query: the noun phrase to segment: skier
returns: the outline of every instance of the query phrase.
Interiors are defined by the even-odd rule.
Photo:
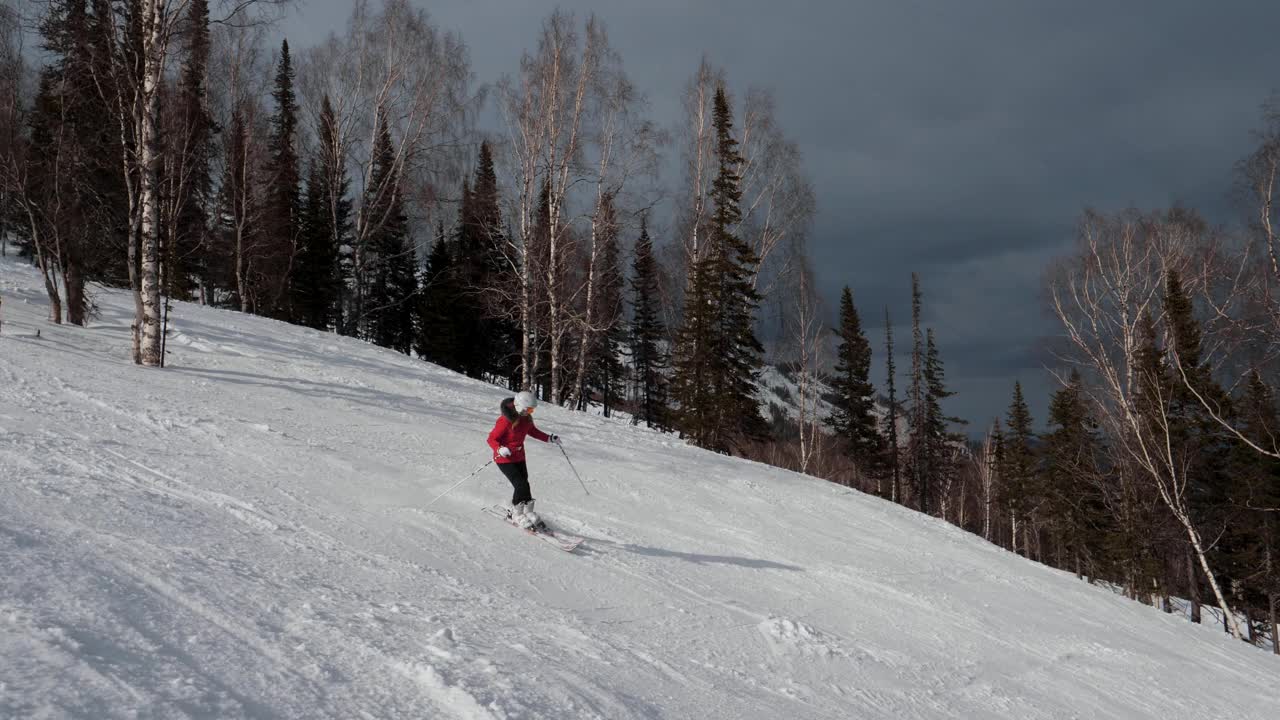
[[[537,404],[536,397],[530,391],[522,391],[512,398],[505,398],[500,405],[501,413],[488,437],[487,442],[494,452],[494,459],[498,467],[513,486],[512,507],[509,512],[509,519],[520,528],[536,530],[546,527],[533,511],[535,500],[531,497],[524,451],[525,436],[531,436],[541,441],[560,444],[560,439],[557,435],[544,433],[534,425],[532,414]]]

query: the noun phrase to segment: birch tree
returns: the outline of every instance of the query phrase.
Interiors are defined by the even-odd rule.
[[[613,56],[604,25],[590,14],[580,35],[573,15],[556,10],[543,22],[536,51],[524,53],[517,76],[504,78],[498,85],[499,102],[510,156],[508,173],[514,209],[515,234],[510,240],[513,266],[520,268],[519,304],[522,329],[522,384],[532,388],[536,358],[533,298],[539,289],[545,297],[548,324],[550,392],[553,401],[561,402],[564,379],[564,341],[569,327],[568,299],[572,291],[564,287],[560,271],[571,248],[570,226],[566,221],[572,190],[592,172],[583,161],[586,146],[589,142],[592,94],[600,85],[603,68]],[[535,264],[530,261],[536,242],[540,197],[545,192],[547,202],[545,240],[547,261],[542,264],[540,277],[534,277]]]
[[[9,199],[17,200],[14,216],[25,219],[24,233],[45,279],[51,302],[51,321],[85,325],[91,308],[86,289],[93,259],[100,259],[110,231],[110,193],[99,183],[103,151],[100,141],[101,107],[92,91],[93,60],[92,31],[95,22],[85,0],[47,4],[40,18],[41,47],[47,52],[30,112],[20,114],[19,75],[11,75],[12,104],[7,116],[10,123],[22,116],[29,132],[20,144],[16,126],[11,128],[10,161],[10,165]],[[14,25],[8,53],[21,52],[20,28]],[[9,58],[9,69],[16,72],[21,68],[21,56]]]
[[[220,27],[215,37],[211,62],[217,90],[223,105],[220,109],[223,143],[218,204],[216,284],[226,289],[240,312],[256,312],[258,305],[258,265],[266,254],[268,238],[263,230],[267,209],[261,191],[265,171],[263,161],[267,154],[267,113],[263,104],[269,65],[265,52],[265,27],[248,21],[233,23]]]
[[[1183,531],[1233,635],[1241,638],[1240,630],[1208,558],[1207,545],[1195,520],[1186,461],[1176,445],[1175,427],[1169,409],[1169,389],[1141,367],[1144,328],[1160,315],[1165,276],[1173,269],[1187,277],[1195,240],[1185,223],[1169,222],[1163,217],[1141,217],[1132,212],[1109,218],[1089,211],[1081,221],[1077,252],[1052,272],[1048,280],[1049,302],[1065,331],[1071,349],[1063,359],[1080,369],[1091,382],[1084,384],[1097,418],[1158,495],[1162,503]]]
[[[815,193],[805,171],[798,145],[786,137],[776,117],[776,103],[771,91],[753,86],[745,92],[738,115],[740,119],[742,214],[739,231],[757,258],[750,270],[752,287],[767,299],[791,268],[790,261],[804,253],[784,252],[792,242],[802,246],[816,211]],[[726,71],[713,65],[704,55],[682,94],[683,114],[676,133],[682,156],[682,186],[677,194],[676,227],[682,250],[680,270],[699,259],[705,246],[710,213],[708,198],[715,175],[715,137],[712,122],[712,105],[716,87],[727,85]]]
[[[716,89],[726,83],[723,69],[713,67],[704,54],[695,73],[687,82],[682,96],[683,118],[677,129],[683,169],[683,187],[677,196],[677,213],[676,230],[682,250],[682,262],[673,268],[674,273],[683,276],[689,267],[701,259],[705,246],[711,214],[708,200],[716,173],[715,150],[715,132],[713,122],[713,105]]]
[[[163,170],[164,192],[161,213],[165,230],[164,245],[164,285],[168,296],[189,297],[193,288],[198,290],[201,302],[207,301],[208,217],[214,201],[211,168],[214,153],[213,136],[216,126],[211,115],[206,88],[210,48],[208,0],[189,0],[183,30],[183,58],[176,90],[170,90],[165,96],[162,110],[164,135]]]
[[[589,349],[617,318],[601,317],[596,296],[600,293],[601,261],[606,237],[616,240],[624,226],[625,204],[648,206],[656,194],[652,187],[635,188],[637,181],[657,179],[658,149],[666,138],[646,116],[647,100],[631,83],[616,52],[606,48],[601,54],[600,66],[589,97],[588,140],[584,148],[593,177],[590,177],[593,195],[590,206],[586,280],[583,289],[586,295],[578,322],[579,345],[575,367],[579,377],[573,384],[569,404],[574,407],[581,403]],[[570,300],[565,306],[572,308],[577,304]]]
[[[1280,347],[1280,100],[1274,99],[1264,107],[1265,126],[1258,134],[1258,146],[1237,168],[1238,181],[1250,211],[1250,241],[1248,247],[1249,253],[1255,260],[1251,265],[1257,272],[1257,296],[1264,312],[1258,314],[1259,323],[1256,328],[1269,348],[1273,359]]]
[[[803,166],[803,159],[797,144],[786,136],[777,119],[776,103],[771,91],[753,87],[745,92],[741,113],[742,121],[741,150],[743,157],[742,169],[743,213],[740,232],[753,249],[756,260],[752,273],[753,287],[765,298],[769,298],[780,279],[793,269],[791,261],[804,253],[782,252],[792,246],[802,248],[816,212],[815,194]]]
[[[825,348],[825,329],[821,321],[821,306],[813,286],[812,271],[802,266],[796,274],[795,293],[795,314],[792,339],[797,351],[796,362],[797,401],[799,442],[799,472],[809,474],[818,463],[823,446],[823,419],[820,415],[821,393],[819,378],[819,367]],[[860,469],[866,474],[865,463]],[[877,486],[877,494],[882,494],[881,489]],[[859,458],[863,464],[867,458]]]
[[[1234,248],[1218,245],[1196,269],[1199,277],[1197,301],[1209,310],[1205,352],[1209,363],[1216,368],[1230,367],[1234,376],[1229,378],[1236,387],[1247,385],[1250,376],[1261,368],[1273,367],[1280,358],[1280,99],[1274,98],[1264,106],[1264,128],[1257,133],[1258,147],[1237,166],[1237,183],[1249,215],[1244,242]],[[1216,424],[1232,435],[1235,440],[1259,455],[1274,460],[1280,459],[1280,442],[1274,437],[1255,437],[1238,426],[1222,403],[1198,389],[1180,359],[1174,368],[1186,391],[1191,393]]]
[[[11,149],[7,170],[14,193],[13,198],[25,221],[25,231],[33,257],[41,274],[49,301],[49,322],[61,324],[64,318],[64,302],[61,287],[66,285],[59,280],[62,271],[61,258],[69,242],[70,226],[78,194],[75,186],[76,144],[70,137],[70,126],[65,120],[65,105],[58,100],[51,73],[41,73],[40,85],[31,114],[31,131],[29,141]]]
[[[998,439],[1000,435],[999,422],[997,419],[984,436],[980,451],[975,459],[982,496],[982,537],[988,541],[992,541],[992,518],[994,502],[998,491],[997,484],[999,460],[997,453]]]
[[[192,0],[132,0],[123,13],[101,12],[96,42],[102,51],[95,64],[95,85],[112,110],[112,121],[119,134],[121,153],[120,164],[127,211],[128,269],[135,300],[134,362],[150,366],[162,365],[161,293],[162,205],[162,125],[160,121],[160,101],[169,67]],[[289,0],[227,0],[220,5],[219,23],[243,24],[264,21],[253,13],[283,5]],[[96,2],[94,7],[108,8],[107,2]]]
[[[331,35],[306,54],[299,73],[304,105],[323,144],[319,152],[328,159],[327,167],[347,170],[358,188],[362,188],[348,238],[352,287],[343,313],[345,333],[354,334],[378,308],[368,307],[369,284],[376,256],[372,251],[373,240],[390,221],[391,195],[401,192],[411,221],[427,227],[443,187],[455,187],[465,147],[465,134],[480,98],[469,91],[469,55],[460,36],[439,30],[424,11],[403,0],[386,0],[376,9],[369,0],[355,0],[343,33]],[[389,172],[374,176],[380,112],[394,141]],[[344,198],[336,195],[346,183],[340,176],[328,179],[334,193],[327,201],[333,228],[341,228]]]
[[[141,314],[134,323],[140,327],[139,359],[142,365],[157,367],[163,364],[160,267],[162,241],[160,217],[161,203],[160,170],[162,158],[159,132],[160,94],[171,46],[180,22],[185,16],[187,0],[139,0],[137,21],[140,35],[141,75],[136,102],[136,154],[134,163],[138,179],[138,204],[139,208],[138,237],[141,269],[140,276]]]

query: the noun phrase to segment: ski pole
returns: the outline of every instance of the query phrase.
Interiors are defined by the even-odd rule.
[[[440,499],[451,492],[466,481],[473,477],[494,462],[492,458],[470,474],[460,480],[443,493],[425,505],[424,509],[430,506]]]
[[[585,494],[590,495],[581,477],[576,470],[563,447],[563,446],[558,443],[557,444],[570,467],[582,486]]]

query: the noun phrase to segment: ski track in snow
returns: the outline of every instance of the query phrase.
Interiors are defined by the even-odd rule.
[[[88,328],[53,327],[34,271],[0,259],[5,318],[0,337],[0,587],[0,717],[97,718],[846,718],[1276,718],[1280,713],[1274,690],[1280,659],[1012,555],[954,528],[823,481],[691,449],[673,438],[613,420],[547,407],[538,414],[539,425],[561,434],[592,495],[586,496],[556,450],[535,443],[529,448],[533,489],[546,518],[587,542],[569,555],[488,518],[478,508],[508,498],[510,486],[490,467],[429,509],[424,504],[489,459],[484,441],[504,391],[363,343],[239,314],[177,303],[166,370],[139,369],[128,361],[131,301],[125,293],[99,291],[102,316]]]

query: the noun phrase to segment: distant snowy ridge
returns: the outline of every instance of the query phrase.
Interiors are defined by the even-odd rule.
[[[762,416],[769,420],[779,413],[794,422],[800,421],[801,413],[801,394],[795,371],[775,364],[765,364],[761,370],[757,384],[756,397],[760,404]],[[814,414],[819,419],[821,431],[829,434],[833,432],[825,422],[835,412],[832,402],[835,392],[824,376],[820,375],[811,379],[813,384],[806,414],[811,420]],[[873,399],[872,414],[882,432],[889,412],[887,402],[880,396]],[[907,420],[900,406],[897,422],[901,447],[905,447],[908,436]]]

